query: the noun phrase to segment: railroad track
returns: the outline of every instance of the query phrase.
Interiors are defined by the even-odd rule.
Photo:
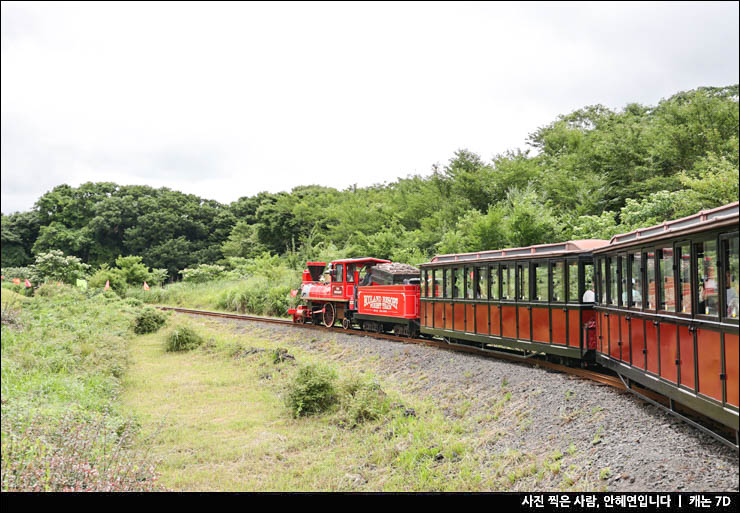
[[[632,393],[645,402],[655,405],[739,452],[738,440],[731,440],[738,435],[720,424],[697,412],[674,403],[668,398],[654,391],[640,387],[622,377],[591,369],[572,367],[556,363],[540,358],[532,358],[536,354],[522,355],[498,349],[488,349],[429,338],[413,338],[381,333],[335,327],[329,328],[323,325],[305,324],[297,324],[289,320],[222,312],[217,312],[165,306],[157,306],[160,310],[172,311],[186,314],[285,325],[297,328],[364,336],[377,339],[389,340],[409,344],[420,344],[442,349],[468,353],[486,357],[492,357],[549,369],[585,379],[623,391]]]

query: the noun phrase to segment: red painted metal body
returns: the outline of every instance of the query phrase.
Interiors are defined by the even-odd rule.
[[[390,285],[388,286],[374,286],[358,287],[357,313],[364,315],[373,315],[406,319],[419,319],[420,289],[419,285]]]

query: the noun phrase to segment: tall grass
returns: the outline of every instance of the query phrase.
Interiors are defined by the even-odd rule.
[[[140,475],[127,484],[108,482],[116,476],[107,472],[108,467],[133,468],[140,464],[121,440],[124,432],[131,439],[133,422],[119,405],[118,399],[122,386],[121,380],[128,364],[128,341],[133,335],[131,331],[132,320],[140,309],[113,293],[89,295],[69,286],[45,285],[38,288],[35,297],[21,301],[3,288],[3,307],[16,312],[11,323],[3,318],[1,343],[2,371],[0,375],[2,402],[2,490],[60,490],[75,489],[80,472],[88,471],[101,477],[85,481],[83,489],[146,489],[142,482],[151,483],[154,474]],[[113,447],[119,447],[118,460],[97,458],[100,452],[110,454]],[[73,438],[56,436],[65,430],[76,433]]]
[[[258,275],[239,280],[225,280],[202,283],[181,282],[167,285],[163,287],[153,287],[148,291],[138,288],[127,289],[126,297],[135,298],[147,303],[155,304],[230,311],[280,317],[287,316],[287,310],[296,304],[298,299],[291,297],[290,290],[300,287],[300,276],[297,270],[269,278],[266,276]]]

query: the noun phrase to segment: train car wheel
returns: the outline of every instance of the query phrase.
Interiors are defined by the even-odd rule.
[[[349,319],[345,318],[342,321],[342,328],[346,330],[349,330],[351,327],[351,322]]]
[[[327,303],[325,306],[323,316],[323,322],[326,327],[331,327],[334,325],[336,318],[335,306],[331,303]]]

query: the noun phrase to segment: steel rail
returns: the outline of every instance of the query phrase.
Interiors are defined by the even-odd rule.
[[[640,400],[658,407],[737,451],[740,450],[738,444],[681,414],[674,409],[669,398],[651,390],[640,387],[639,393],[633,385],[625,382],[621,375],[614,376],[591,370],[563,365],[541,359],[530,359],[535,353],[520,355],[501,350],[497,350],[421,337],[417,338],[405,337],[384,333],[320,325],[295,323],[289,320],[222,312],[218,312],[166,306],[155,306],[159,309],[187,314],[284,325],[299,328],[364,336],[377,339],[395,341],[408,344],[420,344],[447,350],[503,359],[518,363],[523,363],[571,375],[615,388],[632,394]],[[701,418],[713,420],[686,407],[687,412]]]

